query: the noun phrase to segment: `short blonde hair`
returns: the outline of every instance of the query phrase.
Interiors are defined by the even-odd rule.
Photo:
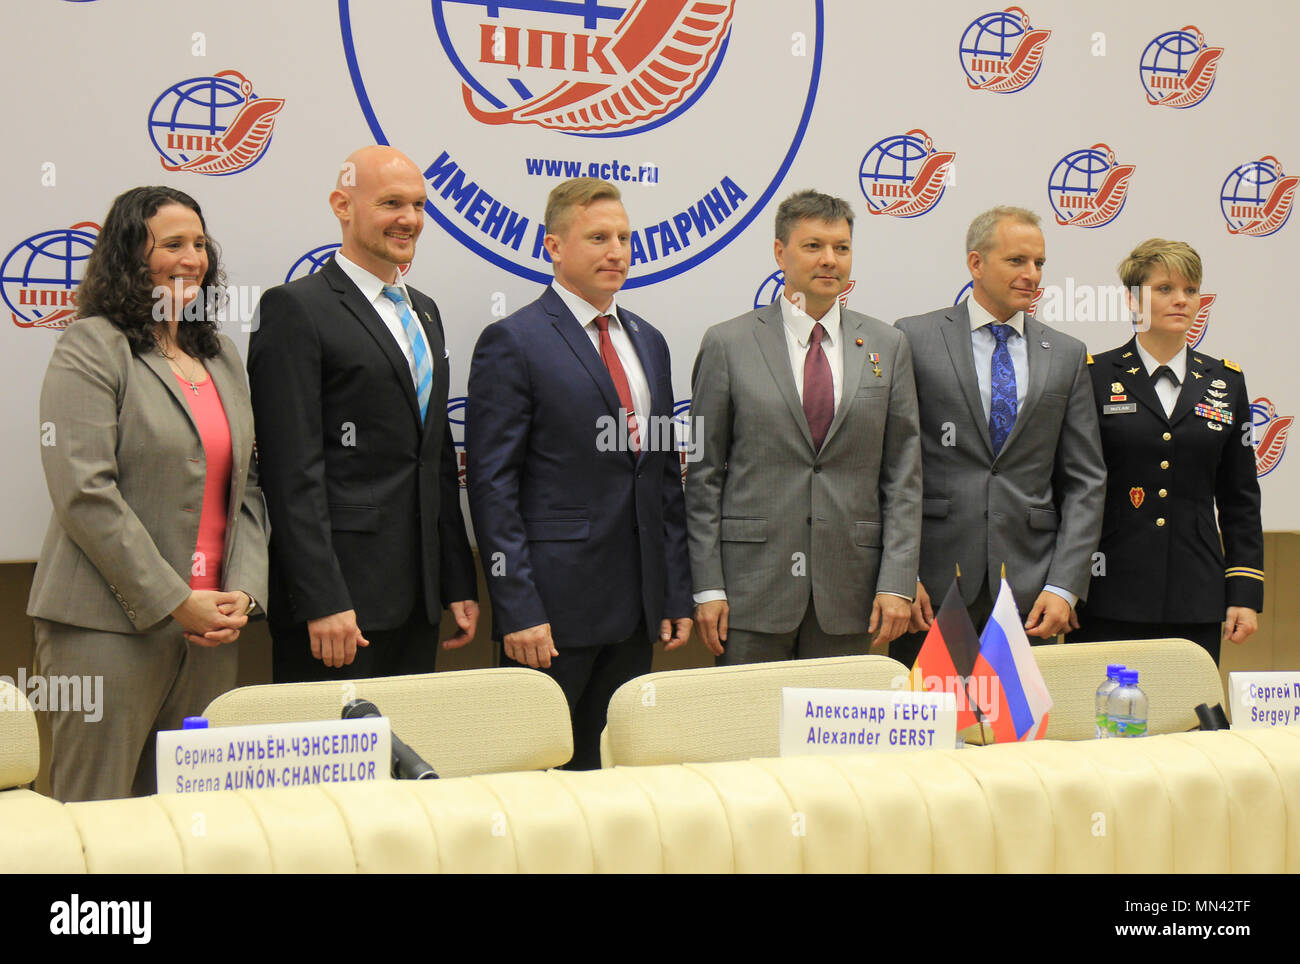
[[[1139,287],[1146,283],[1154,268],[1163,267],[1171,274],[1176,274],[1199,288],[1202,277],[1202,262],[1197,252],[1184,242],[1153,238],[1140,243],[1118,267],[1119,276],[1123,285],[1129,288]]]
[[[997,226],[1005,220],[1039,228],[1041,219],[1036,213],[1024,208],[1012,206],[997,206],[978,215],[970,224],[966,237],[966,253],[977,252],[983,257],[987,256],[992,247]]]
[[[610,182],[597,178],[581,177],[568,180],[556,186],[549,194],[544,216],[546,232],[555,235],[563,234],[571,222],[574,208],[583,207],[600,200],[610,200],[621,201],[621,194],[617,186]]]

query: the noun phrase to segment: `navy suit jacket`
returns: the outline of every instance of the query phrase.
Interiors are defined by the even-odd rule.
[[[538,300],[485,329],[478,340],[470,370],[466,434],[467,469],[470,509],[492,604],[493,638],[548,622],[557,649],[609,644],[628,638],[643,621],[649,638],[656,639],[661,619],[690,616],[692,605],[679,455],[672,432],[654,431],[671,425],[673,398],[668,347],[660,332],[621,306],[618,313],[645,371],[655,423],[639,456],[608,442],[617,435],[619,400],[611,377],[589,337],[555,291],[548,287]]]

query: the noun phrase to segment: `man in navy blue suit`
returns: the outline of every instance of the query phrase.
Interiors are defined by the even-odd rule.
[[[605,181],[583,177],[559,184],[547,199],[545,244],[556,278],[537,300],[484,330],[476,346],[469,377],[466,446],[470,509],[492,604],[493,637],[502,643],[504,657],[547,673],[559,683],[568,699],[574,730],[573,770],[599,767],[599,739],[610,697],[621,684],[650,670],[654,638],[674,650],[690,638],[692,601],[679,457],[671,426],[673,395],[668,347],[660,331],[614,302],[628,271],[630,228],[617,187]]]

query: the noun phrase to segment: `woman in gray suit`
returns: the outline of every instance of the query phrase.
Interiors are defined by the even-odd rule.
[[[89,712],[66,708],[52,714],[51,791],[63,801],[117,798],[155,792],[155,733],[176,727],[236,683],[238,633],[265,593],[267,555],[262,494],[256,483],[252,413],[240,357],[231,339],[217,334],[215,318],[224,276],[197,202],[167,186],[129,190],[114,201],[86,269],[78,295],[79,315],[55,345],[41,391],[42,461],[53,510],[26,611],[35,618],[37,666],[48,677],[103,678],[100,706]]]

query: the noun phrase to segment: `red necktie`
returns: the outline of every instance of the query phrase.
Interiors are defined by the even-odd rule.
[[[609,331],[610,315],[599,315],[594,319],[599,332],[600,355],[608,370],[617,392],[620,404],[626,415],[628,430],[628,440],[633,453],[639,453],[639,436],[630,387],[625,371],[613,345]]]
[[[820,450],[832,421],[835,408],[832,377],[828,360],[821,346],[825,331],[821,323],[816,323],[813,328],[804,362],[803,405],[815,449]]]

